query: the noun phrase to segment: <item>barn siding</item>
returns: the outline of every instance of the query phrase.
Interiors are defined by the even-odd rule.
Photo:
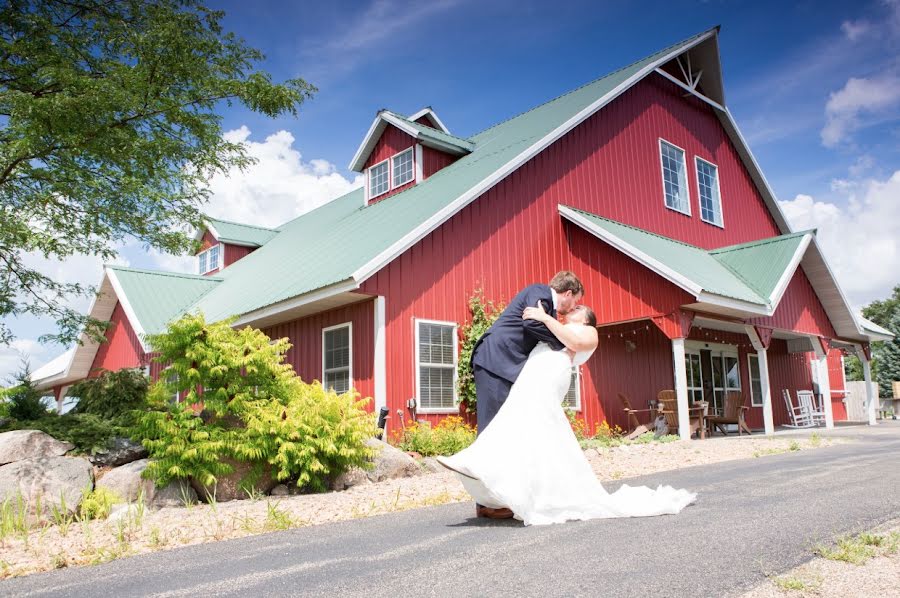
[[[144,357],[143,349],[137,336],[128,320],[121,303],[117,303],[110,318],[110,325],[105,334],[107,342],[100,344],[90,370],[89,377],[97,377],[102,369],[112,371],[127,368],[141,367]]]

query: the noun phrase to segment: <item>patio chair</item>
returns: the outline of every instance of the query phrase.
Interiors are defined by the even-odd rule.
[[[740,391],[728,391],[725,396],[724,403],[724,410],[722,415],[715,415],[707,418],[710,434],[717,428],[726,436],[728,433],[726,426],[732,424],[737,425],[739,436],[745,431],[749,434],[752,433],[745,421],[745,414],[750,408],[744,404],[744,397]]]
[[[795,428],[806,428],[814,426],[809,406],[803,404],[803,402],[798,400],[798,404],[795,405],[792,401],[789,389],[783,389],[783,396],[791,422],[783,425],[786,427]]]
[[[670,434],[677,434],[679,429],[679,423],[677,405],[676,391],[672,390],[661,390],[657,396],[660,406],[657,413],[664,415]],[[699,433],[700,439],[705,439],[704,410],[704,406],[691,406],[688,408],[689,420],[689,437],[693,437],[694,433]]]
[[[651,409],[637,410],[632,408],[628,396],[623,393],[617,393],[624,410],[627,415],[629,431],[629,436],[642,434],[649,431],[652,427],[652,422],[642,424],[638,416],[639,413],[651,414]]]
[[[803,405],[809,415],[812,425],[825,425],[825,416],[824,407],[820,401],[818,401],[816,396],[812,391],[805,390],[801,391],[797,391],[798,400],[801,405]]]

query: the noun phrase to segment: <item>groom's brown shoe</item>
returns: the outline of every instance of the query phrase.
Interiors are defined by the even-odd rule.
[[[493,508],[478,504],[476,504],[476,516],[481,518],[500,519],[504,519],[513,518],[514,514],[509,508]]]

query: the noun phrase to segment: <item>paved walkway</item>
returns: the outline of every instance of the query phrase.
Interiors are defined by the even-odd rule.
[[[456,504],[191,547],[111,562],[101,566],[59,571],[0,582],[2,596],[258,596],[317,595],[368,596],[599,596],[653,595],[732,596],[763,581],[765,574],[779,573],[809,559],[814,545],[843,533],[859,531],[900,516],[900,421],[874,427],[847,427],[821,434],[853,437],[854,442],[826,448],[672,471],[628,481],[633,484],[669,483],[699,492],[699,502],[677,516],[595,521],[526,528],[514,521],[494,522],[474,519],[471,504]]]

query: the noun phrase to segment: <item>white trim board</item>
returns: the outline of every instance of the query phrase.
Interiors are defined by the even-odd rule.
[[[449,130],[439,118],[435,112],[431,107],[426,107],[407,117],[408,120],[415,121],[423,116],[429,116],[434,123],[438,125],[438,129],[443,131],[444,133],[451,134]]]

